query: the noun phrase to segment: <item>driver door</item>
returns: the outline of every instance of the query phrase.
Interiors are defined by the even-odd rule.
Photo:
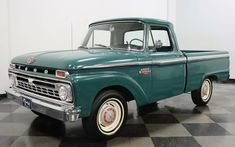
[[[167,27],[157,26],[152,26],[149,30],[148,48],[150,49],[149,56],[151,58],[152,62],[151,70],[152,72],[152,80],[151,84],[152,94],[152,101],[156,101],[165,98],[177,95],[183,93],[185,87],[186,71],[185,72],[186,67],[185,63],[186,59],[185,58],[180,51],[176,50],[176,48],[173,43],[174,42],[171,37],[169,29]]]

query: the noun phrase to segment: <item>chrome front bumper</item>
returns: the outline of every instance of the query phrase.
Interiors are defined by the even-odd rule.
[[[30,109],[37,112],[48,116],[62,121],[76,121],[79,119],[79,115],[81,110],[79,108],[75,108],[72,106],[68,106],[61,104],[62,105],[56,104],[37,99],[33,97],[28,96],[18,92],[15,90],[11,88],[10,88],[6,90],[7,96],[9,98],[21,105],[23,106],[23,99],[25,99],[30,100],[31,104],[30,105]]]

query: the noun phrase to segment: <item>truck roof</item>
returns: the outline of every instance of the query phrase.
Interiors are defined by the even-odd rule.
[[[112,22],[127,21],[138,21],[149,24],[160,24],[170,26],[172,27],[173,26],[172,23],[171,23],[168,21],[158,19],[150,18],[118,18],[114,19],[109,19],[100,21],[94,22],[89,25],[90,26],[102,23]]]

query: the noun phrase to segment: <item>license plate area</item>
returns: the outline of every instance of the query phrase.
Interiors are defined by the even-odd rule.
[[[22,98],[22,103],[24,107],[31,109],[31,105],[32,101],[30,99],[23,97]]]

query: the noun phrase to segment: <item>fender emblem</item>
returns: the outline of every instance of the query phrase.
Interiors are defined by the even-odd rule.
[[[144,68],[140,70],[139,73],[139,74],[143,75],[147,75],[151,73],[151,70],[148,68]]]

